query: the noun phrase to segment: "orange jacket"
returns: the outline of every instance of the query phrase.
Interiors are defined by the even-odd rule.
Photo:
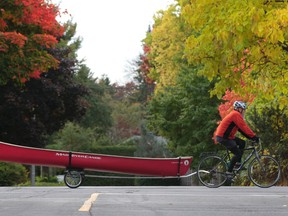
[[[217,136],[221,137],[225,139],[234,139],[237,132],[237,131],[241,132],[244,136],[250,139],[256,136],[256,135],[249,127],[245,122],[243,116],[238,111],[234,110],[226,116],[221,122],[217,128],[215,134],[214,139]]]

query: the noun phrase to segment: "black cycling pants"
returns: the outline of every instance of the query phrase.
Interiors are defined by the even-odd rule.
[[[230,139],[224,139],[220,137],[217,137],[216,139],[219,143],[223,145],[230,151],[235,155],[231,158],[230,165],[228,168],[228,171],[231,172],[232,172],[234,165],[235,167],[236,162],[241,162],[241,160],[244,150],[246,143],[245,141],[237,137],[234,137],[236,138],[232,140]]]

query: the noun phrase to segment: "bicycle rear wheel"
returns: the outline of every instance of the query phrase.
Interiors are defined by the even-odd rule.
[[[203,185],[207,187],[214,188],[218,187],[222,185],[226,182],[227,178],[226,173],[227,169],[227,165],[223,159],[221,157],[217,156],[209,156],[204,158],[200,161],[197,172],[197,175],[199,180]]]
[[[64,176],[64,183],[70,188],[77,188],[82,184],[83,180],[83,176],[79,171],[75,171],[73,170],[71,171],[67,171]]]
[[[259,156],[259,160],[257,157],[253,159],[249,165],[248,170],[248,175],[251,181],[257,186],[263,188],[267,188],[272,186],[276,184],[280,178],[280,166],[277,160],[272,157],[268,155],[261,155],[263,156]]]

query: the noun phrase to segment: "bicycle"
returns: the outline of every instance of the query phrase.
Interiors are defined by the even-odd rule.
[[[216,154],[209,155],[203,158],[198,165],[197,174],[199,181],[205,186],[211,188],[216,188],[221,186],[228,182],[236,176],[245,166],[245,164],[248,164],[248,176],[251,181],[257,186],[263,188],[267,188],[272,186],[276,184],[280,178],[281,173],[280,164],[276,159],[269,155],[263,155],[261,142],[259,141],[258,146],[256,142],[251,142],[250,146],[244,149],[244,151],[251,151],[241,164],[238,169],[232,171],[232,175],[227,173],[228,163],[231,160],[229,151],[226,147],[226,152],[223,157]]]

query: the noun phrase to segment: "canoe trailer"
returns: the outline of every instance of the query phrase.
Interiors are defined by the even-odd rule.
[[[65,173],[64,178],[64,182],[66,186],[73,189],[78,188],[83,182],[85,178],[85,177],[100,178],[120,179],[174,179],[179,178],[177,179],[184,178],[188,178],[198,173],[196,172],[194,172],[186,175],[178,176],[133,176],[120,176],[92,175],[85,175],[84,171],[70,170],[66,170]]]
[[[29,147],[6,143],[0,141],[0,161],[32,165],[49,166],[64,168],[66,169],[64,176],[64,183],[71,188],[77,188],[82,184],[84,177],[110,178],[151,179],[186,178],[196,174],[195,172],[193,173],[187,174],[193,158],[188,156],[175,158],[156,158],[134,157],[129,157],[110,155],[89,153],[65,151],[46,149],[42,149]],[[98,172],[115,173],[129,174],[134,176],[112,176],[90,175],[85,175],[85,170],[98,171]]]
[[[178,157],[178,171],[176,176],[147,176],[139,175],[123,176],[117,175],[119,176],[113,175],[93,175],[85,174],[85,172],[83,169],[79,170],[73,168],[71,164],[72,153],[70,151],[69,156],[69,164],[65,172],[64,177],[64,182],[66,186],[73,189],[77,188],[82,184],[85,179],[85,177],[96,178],[117,179],[177,179],[186,178],[191,177],[196,174],[198,172],[188,173],[184,175],[180,175],[180,171],[181,165],[180,167],[181,161],[181,157]]]

